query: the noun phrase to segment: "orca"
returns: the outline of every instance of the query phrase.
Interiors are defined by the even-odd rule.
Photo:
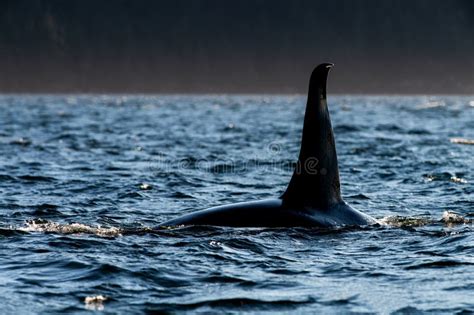
[[[344,202],[341,196],[338,164],[334,137],[327,105],[326,90],[326,84],[329,70],[333,67],[333,63],[324,63],[317,66],[313,71],[310,78],[300,151],[298,161],[286,191],[278,198],[266,200],[245,202],[215,207],[195,212],[170,220],[159,225],[160,228],[187,225],[199,225],[241,227],[307,227],[330,228],[344,226],[360,226],[378,223],[375,219],[354,209]]]

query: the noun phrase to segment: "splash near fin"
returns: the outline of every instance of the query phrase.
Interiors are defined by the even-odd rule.
[[[284,203],[291,205],[304,206],[309,206],[323,209],[335,204],[342,202],[340,191],[340,186],[338,165],[334,137],[327,105],[326,94],[326,85],[328,73],[334,64],[324,63],[316,67],[311,74],[302,136],[301,147],[298,162],[286,191],[281,197]]]

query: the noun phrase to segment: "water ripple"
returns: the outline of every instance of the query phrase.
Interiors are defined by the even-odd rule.
[[[275,228],[234,229],[222,227],[181,227],[170,229],[154,229],[159,223],[181,214],[220,204],[273,197],[281,194],[291,175],[299,149],[305,98],[301,95],[188,95],[9,95],[0,97],[0,288],[4,313],[46,313],[96,311],[111,313],[167,313],[186,312],[221,313],[254,312],[337,313],[467,313],[474,310],[472,299],[474,243],[473,164],[474,114],[471,97],[417,96],[330,96],[329,103],[337,143],[343,195],[349,204],[379,219],[379,224],[363,228],[345,227],[337,229]]]

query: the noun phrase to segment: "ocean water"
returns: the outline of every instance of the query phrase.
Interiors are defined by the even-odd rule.
[[[182,214],[216,205],[275,197],[285,189],[298,153],[306,96],[227,95],[179,96],[75,95],[2,95],[0,99],[0,292],[3,314],[101,311],[105,313],[203,312],[370,313],[466,313],[474,311],[474,144],[474,96],[329,96],[329,103],[338,151],[343,197],[354,207],[379,219],[381,223],[372,227],[339,229],[184,227],[167,230],[153,229],[159,223]]]

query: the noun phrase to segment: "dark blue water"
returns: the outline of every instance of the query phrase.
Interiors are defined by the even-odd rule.
[[[304,96],[0,96],[0,292],[3,313],[33,313],[99,310],[112,313],[173,312],[185,311],[216,312],[309,312],[413,313],[418,310],[439,313],[474,311],[474,174],[474,146],[469,144],[474,137],[474,97],[378,97],[346,96],[330,97],[329,101],[336,138],[344,198],[354,207],[379,219],[382,224],[364,228],[344,228],[330,231],[296,228],[292,229],[188,227],[171,230],[152,230],[158,223],[185,213],[211,206],[278,196],[287,186],[298,151],[305,101]]]

